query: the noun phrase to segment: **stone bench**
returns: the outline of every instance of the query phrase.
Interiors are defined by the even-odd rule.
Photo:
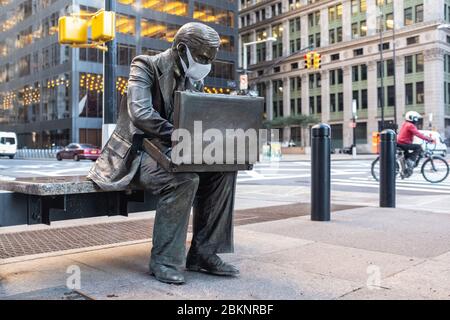
[[[104,191],[84,176],[60,176],[58,177],[43,177],[13,178],[6,180],[0,180],[0,190],[12,192],[12,199],[7,201],[7,205],[3,205],[3,210],[12,210],[14,215],[17,214],[27,218],[21,219],[22,223],[33,224],[45,223],[49,225],[52,220],[61,220],[99,216],[111,216],[120,215],[127,216],[131,212],[155,210],[156,197],[143,190]]]

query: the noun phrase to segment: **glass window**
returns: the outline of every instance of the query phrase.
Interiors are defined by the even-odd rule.
[[[414,72],[413,67],[413,56],[405,56],[405,74],[410,74]]]
[[[423,4],[419,5],[417,5],[415,9],[416,17],[416,23],[423,22]]]
[[[336,112],[336,96],[333,92],[333,94],[330,94],[330,112]]]
[[[361,65],[361,79],[362,81],[366,81],[367,79],[367,66],[368,65],[365,64]]]
[[[361,21],[360,24],[360,35],[361,37],[365,37],[367,34],[367,25],[366,21]]]
[[[344,97],[343,93],[338,93],[338,111],[340,112],[344,110]]]
[[[424,70],[424,55],[422,54],[417,54],[416,57],[416,72],[423,72]]]
[[[395,68],[394,63],[392,59],[390,59],[386,61],[387,67],[387,74],[388,78],[389,76],[393,76],[395,71]]]
[[[395,104],[395,87],[393,86],[388,86],[387,89],[387,96],[388,100],[387,102],[387,106],[394,106]]]
[[[363,89],[361,92],[361,108],[363,109],[367,109],[368,107],[368,93],[367,89]]]
[[[354,15],[358,13],[359,13],[359,0],[351,0],[351,13]]]
[[[360,0],[360,11],[362,12],[366,12],[367,10],[367,5],[366,0]]]
[[[359,70],[358,66],[353,66],[352,69],[352,81],[354,82],[358,82],[359,80]]]
[[[194,2],[194,11],[193,18],[205,22],[219,24],[229,27],[234,27],[234,14],[232,11],[215,7],[213,6],[197,2]],[[162,1],[148,0],[148,2],[153,3],[158,3]],[[187,0],[186,2],[186,11],[187,9]],[[175,3],[178,1],[170,1]],[[249,14],[247,18],[250,18]]]
[[[424,102],[424,82],[417,82],[416,85],[416,103],[419,104],[423,104]]]
[[[414,104],[413,97],[413,84],[405,84],[405,103],[406,105],[410,105]]]
[[[411,8],[406,8],[404,11],[404,24],[405,26],[412,25],[413,23],[413,9]]]
[[[336,18],[336,7],[334,6],[330,7],[329,6],[328,13],[329,17],[329,21],[334,21]]]
[[[181,16],[187,16],[188,12],[188,0],[161,0],[157,1],[151,0],[141,0],[141,7],[147,9],[162,12],[169,14]],[[124,0],[127,1],[133,1],[131,0]]]
[[[131,35],[135,35],[135,30],[136,32],[135,25],[135,17],[120,14],[116,14],[116,31],[119,33],[127,34]]]

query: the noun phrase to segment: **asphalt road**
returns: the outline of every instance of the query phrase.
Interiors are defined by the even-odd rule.
[[[295,162],[265,162],[256,165],[253,171],[240,172],[238,176],[238,185],[266,185],[277,186],[310,187],[310,163],[305,161],[297,161]],[[79,175],[85,175],[93,164],[90,160],[77,162],[69,160],[59,162],[55,160],[27,160],[0,158],[0,178],[7,179],[13,177],[52,176]],[[378,183],[370,176],[370,169],[371,161],[365,160],[348,160],[346,161],[333,161],[331,170],[332,178],[332,189],[341,191],[356,192],[378,193]],[[450,194],[450,178],[439,184],[431,184],[424,180],[420,173],[415,173],[411,178],[397,181],[397,189],[399,194],[416,195],[422,195]]]

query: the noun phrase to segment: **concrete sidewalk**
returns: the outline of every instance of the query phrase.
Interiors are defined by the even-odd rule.
[[[226,260],[235,263],[241,270],[240,278],[225,278],[190,272],[186,273],[187,284],[180,286],[161,284],[147,273],[148,256],[152,245],[148,242],[128,245],[122,245],[112,248],[41,258],[33,260],[0,264],[0,299],[36,298],[63,299],[432,299],[450,299],[450,215],[430,212],[400,209],[359,208],[334,213],[332,222],[311,222],[308,216],[241,226],[235,228],[235,254],[222,255]],[[79,267],[81,288],[73,291],[65,286]]]

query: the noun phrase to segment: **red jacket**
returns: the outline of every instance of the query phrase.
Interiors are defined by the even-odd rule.
[[[397,143],[402,144],[412,144],[415,136],[419,137],[423,140],[431,142],[433,141],[433,139],[422,134],[413,123],[406,121],[401,128],[397,138]]]

